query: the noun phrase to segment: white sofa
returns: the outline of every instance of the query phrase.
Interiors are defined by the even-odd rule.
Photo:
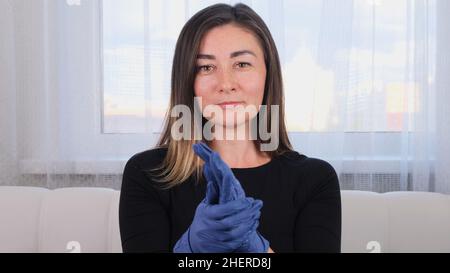
[[[53,190],[42,188],[0,186],[0,252],[121,252],[121,246],[118,221],[118,207],[120,192],[104,188],[64,188]],[[343,215],[342,252],[450,252],[450,195],[422,192],[394,192],[381,194],[361,191],[342,191],[342,211]]]

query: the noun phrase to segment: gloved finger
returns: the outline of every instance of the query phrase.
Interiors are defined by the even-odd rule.
[[[227,183],[231,189],[231,191],[230,195],[234,198],[236,199],[241,198],[245,198],[246,196],[245,192],[240,183],[234,175],[231,170],[230,171],[223,174],[223,180],[222,180],[224,184]]]
[[[205,162],[205,164],[211,163],[212,169],[211,174],[211,180],[213,176],[217,182],[220,193],[219,203],[224,203],[236,199],[241,198],[245,198],[245,193],[242,187],[239,182],[235,177],[231,170],[225,162],[221,159],[219,154],[211,149],[207,144],[203,142],[198,143],[193,145],[194,150]]]
[[[214,152],[211,155],[210,159],[212,172],[216,178],[219,186],[220,192],[220,198],[219,202],[222,203],[228,202],[228,201],[240,198],[245,198],[245,193],[240,183],[236,178],[231,170],[227,164],[221,159],[219,154]]]
[[[200,145],[207,151],[210,153],[215,152],[204,142],[202,141],[198,143]]]
[[[249,249],[249,247],[250,245],[255,243],[255,236],[258,236],[257,231],[258,233],[257,229],[259,225],[259,221],[257,220],[256,220],[251,228],[247,233],[242,236],[243,240],[243,243],[234,251],[240,253],[246,252],[250,252]]]
[[[255,231],[249,233],[244,240],[243,244],[238,247],[235,251],[235,252],[240,253],[267,253],[270,244],[268,240],[262,236],[256,228]]]
[[[218,169],[210,169],[209,173],[207,170],[205,173],[205,168],[209,168],[205,166],[212,165],[211,159],[213,154],[219,155],[218,154],[209,148],[209,146],[202,142],[200,142],[193,145],[193,149],[196,154],[205,162],[204,166],[204,171],[205,177],[209,180],[215,180],[219,189],[219,191],[222,191],[221,187],[222,181],[222,177],[221,173],[216,170]],[[224,199],[224,196],[228,196],[226,194],[222,193],[222,199]],[[227,202],[228,201],[232,200],[230,198],[226,198]],[[225,203],[220,201],[219,201],[219,203]]]
[[[262,206],[262,203],[258,202],[253,202],[251,207],[245,209],[235,214],[233,214],[223,218],[224,219],[217,220],[218,224],[222,226],[223,229],[232,229],[244,223],[260,217],[260,210]]]
[[[209,229],[218,231],[219,232],[223,232],[231,230],[242,224],[247,224],[255,220],[259,220],[261,213],[262,202],[255,202],[253,198],[246,198],[252,203],[250,207],[243,209],[235,214],[231,214],[220,219],[216,218],[205,217],[204,221],[206,226],[207,225]]]
[[[234,184],[232,180],[236,179],[230,168],[226,164],[221,162],[223,162],[218,153],[212,153],[210,160],[211,169],[219,186],[220,196],[219,203],[226,203],[232,200],[239,199],[234,188]]]
[[[217,239],[223,242],[228,242],[236,240],[242,241],[242,240],[247,238],[250,233],[255,231],[259,224],[259,220],[256,219],[237,226],[233,229],[229,230],[230,231],[221,232]]]
[[[201,142],[197,143],[192,145],[194,151],[205,163],[210,161],[210,159],[212,151],[207,145]]]
[[[234,240],[230,240],[226,241],[221,238],[225,235],[223,233],[219,233],[213,232],[209,230],[204,230],[200,232],[199,231],[198,235],[202,240],[204,242],[209,246],[214,245],[214,252],[220,252],[218,253],[226,252],[230,252],[237,249],[241,246],[244,239],[245,238],[240,238],[238,237]]]
[[[242,210],[252,206],[253,202],[254,201],[249,198],[233,200],[232,201],[222,204],[211,205],[205,206],[203,213],[205,217],[206,217],[213,220],[219,220],[224,218],[230,215],[236,214]]]
[[[208,164],[212,178],[217,184],[219,191],[219,202],[220,204],[237,199],[233,197],[233,196],[229,194],[230,190],[224,182],[222,172],[219,170],[217,168],[212,160],[214,154],[216,154],[217,153],[212,153],[210,159],[206,164]]]
[[[253,198],[246,198],[244,199],[238,199],[230,201],[226,203],[213,205],[208,206],[203,213],[208,220],[219,221],[223,219],[228,217],[232,217],[236,219],[239,217],[239,213],[246,210],[250,208],[254,205]],[[245,213],[249,213],[248,211]]]
[[[207,182],[207,185],[205,197],[205,201],[209,204],[217,204],[219,201],[219,189],[217,184],[215,180],[211,179],[212,175],[210,172],[208,164],[204,164],[203,169],[203,173]]]
[[[212,173],[218,183],[218,185],[221,195],[219,202],[222,203],[230,201],[234,199],[241,198],[245,198],[245,193],[241,186],[239,182],[234,176],[231,170],[225,162],[221,159],[219,154],[211,149],[207,144],[203,142],[198,143],[193,145],[194,150],[205,162],[205,164],[211,163],[212,169]],[[229,183],[231,181],[234,183]]]
[[[244,236],[245,232],[253,230],[252,228],[256,220],[259,223],[261,212],[257,212],[254,214],[249,216],[238,223],[234,224],[236,225],[229,226],[225,228],[225,226],[219,222],[209,225],[209,227],[215,227],[218,229],[213,229],[219,234],[227,234],[231,236]],[[223,240],[229,240],[230,238],[226,239]]]
[[[254,221],[260,219],[261,214],[260,209],[256,207],[252,207],[251,210],[242,211],[237,214],[241,214],[240,215],[231,219],[229,218],[230,216],[220,220],[210,219],[204,220],[209,229],[214,230],[218,232],[228,232],[240,226],[247,226]]]
[[[252,211],[252,213],[247,215],[242,218],[238,220],[237,219],[236,225],[239,225],[256,220],[259,220],[261,215],[261,213],[260,209],[256,209],[255,211]]]
[[[218,185],[215,180],[214,174],[211,172],[209,167],[208,166],[210,159],[210,153],[211,151],[207,145],[202,142],[193,145],[193,149],[195,153],[201,157],[205,162],[203,166],[203,174],[205,178],[208,183],[207,186],[207,190],[205,198],[205,202],[209,204],[214,204],[218,203],[219,195],[219,189]],[[210,185],[210,182],[214,182],[212,183]],[[205,148],[208,147],[208,149]]]

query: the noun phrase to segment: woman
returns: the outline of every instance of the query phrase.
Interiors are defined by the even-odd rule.
[[[338,178],[332,166],[323,160],[309,158],[292,150],[284,122],[284,103],[281,70],[277,49],[268,28],[259,16],[250,8],[243,4],[234,5],[216,4],[200,11],[191,18],[183,28],[178,39],[173,60],[170,107],[166,117],[165,128],[156,148],[136,154],[127,163],[124,170],[119,212],[122,247],[125,252],[340,252],[341,234],[341,208]],[[182,115],[190,121],[181,125],[182,137],[173,128],[180,124],[177,115],[173,115],[173,109],[182,104],[193,113],[200,108],[201,134],[187,129],[199,127],[194,116]],[[253,126],[272,129],[270,136],[263,136],[264,130],[252,130]],[[245,138],[223,137],[233,135],[236,131],[245,133]],[[208,123],[214,124],[210,135],[204,133]],[[251,106],[257,111],[238,115]],[[268,105],[267,111],[261,107]]]

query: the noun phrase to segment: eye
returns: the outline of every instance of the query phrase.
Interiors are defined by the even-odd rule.
[[[209,72],[213,70],[211,69],[215,68],[211,65],[204,65],[200,66],[197,66],[196,70],[198,71],[196,72]]]
[[[237,66],[240,68],[245,68],[251,66],[251,64],[246,62],[241,62],[237,63]]]

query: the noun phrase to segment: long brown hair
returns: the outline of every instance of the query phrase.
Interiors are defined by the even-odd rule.
[[[174,140],[171,136],[171,128],[177,118],[171,116],[171,109],[177,105],[186,105],[194,114],[194,83],[196,75],[196,61],[202,39],[207,32],[213,28],[228,24],[234,24],[251,32],[257,39],[263,51],[267,73],[266,77],[264,95],[262,105],[267,105],[266,129],[271,130],[271,105],[279,105],[279,130],[278,134],[279,144],[277,150],[265,152],[272,158],[292,149],[285,126],[284,113],[284,96],[280,61],[275,43],[267,26],[257,13],[245,4],[240,3],[233,6],[225,4],[216,4],[205,8],[190,18],[181,31],[176,44],[172,67],[171,92],[169,109],[166,113],[163,132],[155,148],[167,148],[167,153],[161,165],[152,170],[153,175],[157,170],[155,181],[166,182],[167,189],[185,181],[194,173],[198,182],[201,178],[202,162],[192,149],[192,145],[197,142],[192,134],[190,139]],[[271,140],[263,141],[258,134],[255,144],[259,149],[261,144]],[[194,124],[192,117],[192,129]],[[203,125],[205,120],[203,117]]]

